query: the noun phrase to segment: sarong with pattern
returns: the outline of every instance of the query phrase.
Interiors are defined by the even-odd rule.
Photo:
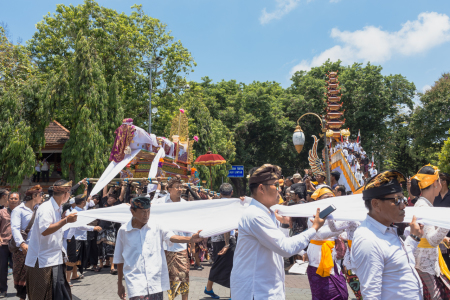
[[[322,277],[315,272],[317,272],[317,268],[310,265],[307,269],[307,273],[312,295],[312,300],[348,300],[348,293],[347,286],[345,278],[343,274],[338,272],[336,264],[335,263],[334,270],[335,274],[327,277]]]
[[[450,281],[442,274],[438,277],[425,272],[419,271],[421,270],[416,269],[421,279],[423,286],[423,299],[425,300],[450,299]]]
[[[159,292],[161,293],[149,294],[151,295],[140,296],[130,297],[129,300],[163,300],[163,292]]]
[[[170,285],[170,289],[168,292],[169,300],[173,300],[179,294],[183,295],[189,293],[189,276],[190,264],[188,256],[187,249],[179,252],[173,252],[165,251],[166,258],[169,274]]]
[[[358,300],[362,300],[363,298],[360,289],[360,282],[358,277],[350,270],[347,270],[344,266],[343,268],[343,272],[346,278],[346,280],[348,284],[352,290],[355,296]]]
[[[26,282],[27,268],[25,265],[25,261],[26,255],[21,251],[17,251],[12,254],[13,262],[13,272],[14,286],[17,292],[15,295],[21,299],[25,299],[26,297]]]

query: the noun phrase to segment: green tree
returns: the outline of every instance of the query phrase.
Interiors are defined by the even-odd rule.
[[[68,113],[71,117],[69,121],[72,128],[70,138],[63,148],[62,158],[64,175],[76,180],[86,177],[100,176],[106,167],[109,150],[112,145],[114,129],[118,127],[123,116],[123,111],[119,104],[120,100],[118,96],[117,85],[117,80],[113,77],[109,90],[103,75],[101,61],[90,43],[91,38],[86,38],[80,29],[74,51],[73,63],[71,69],[72,79],[69,84],[72,92],[69,103],[71,109]]]
[[[146,127],[148,116],[148,75],[147,70],[142,63],[154,56],[161,56],[165,58],[162,66],[165,72],[162,76],[153,71],[154,89],[164,84],[169,87],[184,84],[184,74],[191,72],[195,63],[190,53],[183,46],[180,41],[175,41],[167,29],[167,25],[145,14],[140,5],[134,5],[132,13],[128,15],[101,6],[93,0],[85,0],[84,4],[76,6],[59,4],[56,8],[56,13],[47,15],[36,25],[37,31],[28,43],[28,48],[31,52],[41,73],[47,77],[64,72],[63,68],[70,65],[76,54],[73,50],[76,46],[78,32],[82,31],[84,36],[90,40],[90,45],[101,63],[103,76],[108,87],[115,78],[118,93],[121,97],[120,105],[124,110],[124,114],[134,118],[136,125]],[[61,109],[55,112],[58,120],[71,131],[72,124],[66,124],[65,120],[71,118],[68,114],[68,103],[61,103]]]
[[[450,173],[450,136],[444,143],[444,144],[439,154],[439,166],[441,171],[443,172]],[[450,134],[450,129],[448,132],[449,136]]]
[[[444,145],[445,140],[449,137],[448,130],[450,127],[450,73],[445,73],[436,81],[432,88],[423,94],[419,94],[420,100],[420,105],[416,107],[413,113],[411,123],[411,133],[414,138],[413,146],[421,153],[421,157],[426,161],[433,164],[437,164],[439,159],[438,156],[439,152]]]

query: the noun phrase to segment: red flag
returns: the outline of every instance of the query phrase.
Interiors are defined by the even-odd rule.
[[[343,143],[343,138],[342,134],[340,135],[341,139],[341,143]]]
[[[359,145],[360,141],[360,129],[358,132],[357,142]]]
[[[374,163],[374,157],[372,152],[372,162],[371,166],[373,169]]]

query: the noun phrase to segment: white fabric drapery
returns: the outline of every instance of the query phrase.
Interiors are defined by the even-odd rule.
[[[163,204],[151,206],[150,222],[157,222],[163,226],[174,231],[178,231],[194,233],[202,229],[201,237],[208,237],[224,233],[236,229],[243,212],[246,207],[240,199],[232,198],[233,199],[208,200]],[[290,206],[275,205],[270,209],[277,210],[281,215],[295,217],[308,217],[313,218],[318,207],[322,210],[332,204],[337,208],[329,217],[336,220],[349,221],[362,221],[366,218],[367,212],[361,194],[355,195],[336,197],[308,203]],[[96,219],[125,223],[131,219],[130,206],[123,204],[114,207],[90,210],[78,213],[78,222],[64,225],[63,230],[73,227],[83,226]],[[407,207],[404,222],[411,222],[413,214],[417,217],[417,221],[425,225],[432,225],[450,229],[450,220],[448,216],[450,212],[450,208],[420,207],[422,208]]]

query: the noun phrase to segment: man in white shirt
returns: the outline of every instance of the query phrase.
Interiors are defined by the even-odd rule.
[[[372,177],[376,176],[378,172],[377,171],[375,167],[377,166],[374,164],[373,167],[369,168],[369,172],[371,177]]]
[[[132,198],[130,209],[133,217],[119,229],[117,236],[114,255],[114,262],[118,267],[118,294],[121,299],[125,300],[127,297],[122,281],[124,277],[128,292],[129,300],[163,300],[163,291],[170,289],[169,273],[163,246],[164,241],[169,247],[174,243],[187,243],[200,241],[199,232],[190,237],[175,235],[171,230],[166,230],[159,225],[148,221],[150,217],[150,198],[144,197]]]
[[[416,221],[415,216],[410,224],[411,228],[410,234],[403,243],[397,232],[397,228],[391,225],[395,223],[400,223],[404,221],[407,200],[403,195],[400,183],[406,181],[405,175],[397,171],[393,170],[381,173],[367,183],[363,192],[363,199],[369,211],[368,215],[355,232],[350,255],[354,273],[358,276],[361,286],[362,295],[364,299],[371,299],[422,300],[422,282],[415,268],[415,259],[413,253],[416,249],[423,234],[423,225],[419,225]]]
[[[182,300],[188,300],[189,290],[189,279],[190,261],[188,257],[187,247],[186,243],[172,243],[171,245],[167,244],[165,245],[166,255],[166,259],[169,270],[170,288],[168,291],[169,300],[173,300],[178,294],[182,294]],[[169,180],[167,185],[168,193],[165,197],[161,197],[152,201],[155,204],[170,203],[185,202],[187,201],[181,198],[181,194],[183,189],[182,184],[181,177],[177,175]],[[174,232],[177,236],[191,237],[192,233],[182,232]],[[196,246],[191,244],[191,248]]]
[[[36,213],[34,224],[30,232],[31,235],[26,258],[25,264],[28,268],[26,281],[27,293],[30,300],[39,299],[47,299],[62,300],[71,299],[71,291],[65,276],[65,268],[63,262],[63,234],[61,228],[67,223],[71,223],[77,221],[77,214],[73,213],[61,220],[62,205],[69,199],[72,183],[64,180],[57,180],[53,186],[53,196],[39,207]]]
[[[42,176],[43,183],[44,182],[48,182],[49,180],[49,165],[46,159],[44,159],[42,163],[42,165],[40,169]]]
[[[325,222],[316,215],[312,228],[292,237],[286,237],[280,229],[280,222],[289,224],[290,218],[280,216],[269,208],[278,203],[278,193],[279,185],[278,180],[281,175],[281,167],[265,164],[250,174],[249,185],[253,198],[241,217],[238,228],[239,232],[239,237],[234,257],[234,261],[231,276],[231,287],[232,299],[239,299],[272,300],[285,298],[284,278],[285,278],[283,257],[290,257],[304,249],[320,227]]]

